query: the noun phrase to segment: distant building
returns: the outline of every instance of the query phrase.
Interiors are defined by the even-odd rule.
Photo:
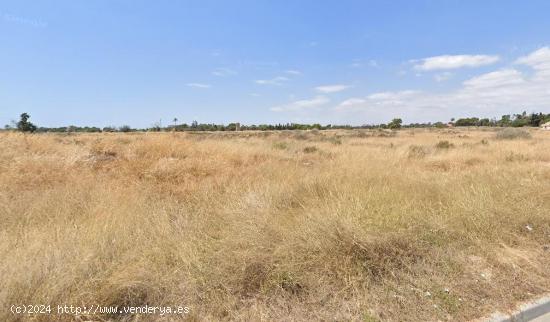
[[[543,130],[547,130],[550,131],[550,122],[546,122],[548,123],[545,123],[541,125],[540,124],[540,128]]]

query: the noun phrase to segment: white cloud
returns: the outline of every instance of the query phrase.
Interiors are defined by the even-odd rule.
[[[548,112],[550,107],[550,49],[545,47],[517,60],[516,63],[529,66],[533,69],[533,73],[523,73],[517,69],[509,67],[476,76],[464,81],[460,87],[446,92],[410,91],[395,91],[374,93],[365,97],[347,98],[333,109],[349,120],[363,119],[367,122],[384,122],[394,116],[402,117],[409,122],[417,122],[435,120],[447,120],[453,117],[476,116],[498,116],[525,110]]]
[[[218,68],[213,71],[212,72],[211,74],[215,76],[222,77],[230,76],[238,74],[237,73],[237,72],[231,69],[227,68]]]
[[[516,60],[515,64],[521,64],[529,66],[537,71],[539,77],[550,76],[550,47],[544,47],[537,50],[526,56],[520,58]]]
[[[544,47],[537,50],[526,56],[518,58],[516,61],[517,64],[523,64],[531,66],[536,69],[550,69],[550,47]]]
[[[330,102],[329,98],[322,96],[317,96],[313,98],[308,100],[300,100],[284,105],[270,108],[270,110],[275,112],[292,111],[299,111],[312,108],[318,107],[326,104]]]
[[[317,91],[323,93],[333,93],[342,91],[350,87],[351,86],[340,84],[335,84],[333,85],[329,85],[319,86],[314,89]]]
[[[289,80],[289,78],[281,76],[279,76],[272,79],[262,80],[258,80],[254,81],[258,84],[263,85],[282,85]]]
[[[430,57],[419,60],[414,60],[410,62],[416,63],[413,67],[418,70],[422,70],[426,71],[437,70],[454,69],[466,67],[477,67],[495,63],[500,60],[499,56],[479,55],[444,55],[438,56]]]
[[[286,70],[285,73],[290,75],[294,75],[299,76],[297,75],[302,75],[302,72],[301,72],[297,70]]]
[[[380,92],[369,95],[368,98],[374,100],[395,100],[407,97],[409,97],[420,92],[412,90],[404,90],[406,91],[390,92]]]
[[[211,87],[211,85],[210,84],[194,83],[187,83],[186,85],[190,87],[197,88],[206,89]]]
[[[371,94],[364,98],[350,98],[344,101],[337,105],[335,109],[343,111],[348,110],[354,110],[373,107],[388,107],[404,105],[405,104],[416,96],[422,92],[410,90],[404,90],[406,91],[389,92],[391,91],[383,92],[379,92]]]
[[[350,106],[360,105],[366,103],[367,101],[366,99],[356,98],[350,98],[340,103],[339,106],[340,107],[344,108]]]
[[[463,84],[467,87],[472,88],[494,88],[504,86],[524,83],[525,81],[522,74],[518,71],[514,69],[504,69],[484,74],[477,76],[465,81]]]

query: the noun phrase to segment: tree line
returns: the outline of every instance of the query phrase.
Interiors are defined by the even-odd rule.
[[[396,117],[387,123],[375,124],[365,124],[360,126],[342,125],[331,125],[333,124],[322,125],[317,123],[311,124],[288,123],[249,125],[237,123],[222,124],[206,123],[199,123],[195,120],[189,124],[185,123],[177,124],[177,118],[174,118],[173,125],[163,126],[157,123],[148,128],[133,128],[128,125],[100,127],[90,126],[39,127],[29,121],[30,116],[27,112],[20,115],[20,120],[12,125],[5,125],[4,130],[15,130],[23,132],[56,132],[60,133],[83,132],[87,133],[102,132],[137,132],[150,131],[155,132],[178,131],[259,131],[282,130],[306,130],[353,129],[388,129],[411,128],[428,128],[432,127],[441,128],[453,126],[461,127],[466,126],[509,127],[537,127],[547,122],[550,122],[550,114],[538,113],[534,113],[528,114],[524,112],[520,114],[504,115],[499,119],[480,118],[476,117],[453,119],[448,123],[438,122],[418,123],[402,124],[402,119]]]
[[[524,110],[524,112],[520,114],[508,115],[503,115],[500,120],[493,119],[472,117],[470,118],[462,118],[455,121],[454,124],[456,126],[478,126],[515,127],[522,127],[526,126],[537,127],[547,122],[550,122],[550,114],[536,113],[527,114]]]

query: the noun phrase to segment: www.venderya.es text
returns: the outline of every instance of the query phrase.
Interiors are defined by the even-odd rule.
[[[95,305],[93,304],[88,306],[84,305],[60,305],[38,304],[32,305],[11,305],[10,309],[13,314],[20,315],[20,314],[37,315],[43,314],[46,315],[52,314],[63,315],[87,315],[106,314],[110,315],[115,314],[126,315],[147,314],[163,316],[166,315],[184,315],[190,313],[191,309],[186,306],[151,306],[147,305],[139,306],[107,306]]]

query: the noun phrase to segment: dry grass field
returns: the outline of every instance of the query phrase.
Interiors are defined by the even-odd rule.
[[[531,130],[531,138],[497,139],[495,130],[465,129],[417,129],[392,132],[359,130],[286,132],[83,134],[77,135],[0,133],[0,320],[67,321],[139,321],[162,320],[219,321],[401,321],[472,320],[538,296],[550,289],[550,132]],[[14,315],[7,309],[13,304],[42,304],[82,305],[185,305],[191,310],[184,316],[130,315]]]

